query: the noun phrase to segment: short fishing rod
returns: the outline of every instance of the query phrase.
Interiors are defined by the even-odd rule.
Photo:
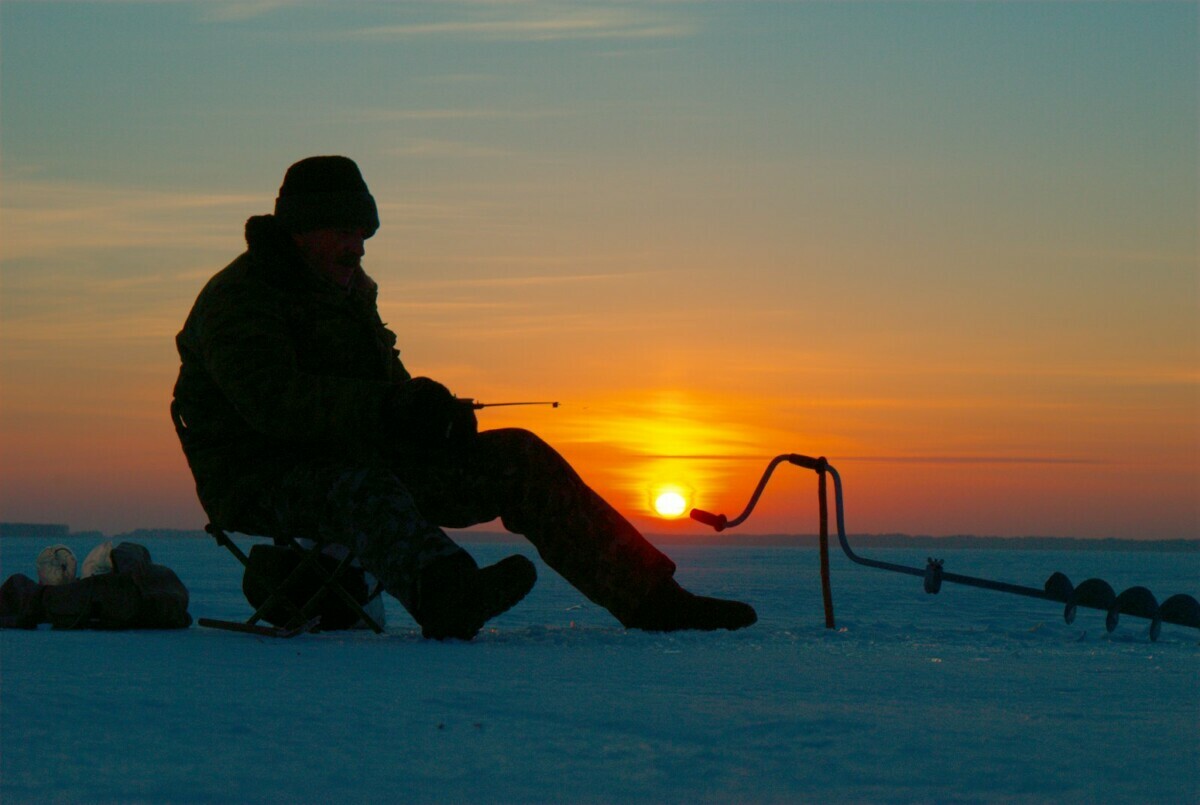
[[[475,410],[492,407],[511,406],[542,405],[547,405],[556,408],[561,404],[557,401],[522,401],[516,402],[484,403],[468,398],[456,398],[461,402],[469,405]]]

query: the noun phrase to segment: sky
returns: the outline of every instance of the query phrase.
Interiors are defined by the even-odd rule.
[[[650,501],[665,484],[685,491],[689,505],[737,515],[775,454],[825,455],[843,476],[849,532],[1196,539],[1200,496],[1200,334],[1198,330],[1198,7],[1194,2],[1037,3],[579,2],[26,1],[0,2],[0,520],[68,523],[73,529],[200,528],[205,520],[167,414],[178,361],[173,339],[203,283],[242,251],[244,219],[270,211],[286,166],[311,154],[346,154],[358,162],[379,205],[383,228],[368,243],[364,267],[381,285],[380,305],[409,369],[480,401],[559,400],[562,406],[484,409],[480,427],[528,427],[557,447],[603,495],[647,532],[703,535],[701,525],[654,516]],[[743,532],[810,533],[816,529],[816,476],[782,468]]]

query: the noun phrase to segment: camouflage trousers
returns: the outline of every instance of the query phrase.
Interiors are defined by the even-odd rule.
[[[500,518],[505,528],[530,540],[545,563],[590,599],[625,623],[652,589],[674,574],[675,566],[610,505],[586,485],[565,459],[533,433],[515,428],[480,432],[470,447],[459,454],[421,461],[398,461],[388,467],[359,467],[340,465],[297,465],[265,489],[257,519],[267,533],[284,532],[354,549],[366,569],[382,581],[385,590],[413,612],[420,573],[436,560],[466,553],[441,528],[460,528]]]

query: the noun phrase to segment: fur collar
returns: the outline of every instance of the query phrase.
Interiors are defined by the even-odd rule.
[[[300,256],[287,233],[272,214],[254,216],[248,219],[245,225],[245,239],[250,252],[257,256],[264,253],[273,253],[280,257],[300,259]]]

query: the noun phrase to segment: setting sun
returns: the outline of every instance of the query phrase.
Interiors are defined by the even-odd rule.
[[[654,498],[653,506],[656,513],[663,517],[670,518],[680,517],[686,513],[688,506],[688,501],[681,489],[673,488],[667,488],[657,492]]]

